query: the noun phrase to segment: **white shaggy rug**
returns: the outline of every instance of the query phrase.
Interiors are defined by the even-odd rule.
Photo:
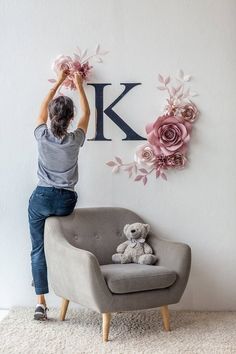
[[[166,354],[188,353],[227,354],[236,353],[236,312],[200,312],[170,311],[172,332],[163,332],[161,316],[158,309],[154,310],[127,312],[113,314],[110,332],[110,342],[102,343],[101,331],[102,327],[101,315],[91,311],[72,308],[68,310],[66,320],[63,322],[58,319],[60,309],[50,308],[48,315],[49,321],[41,322],[33,320],[34,308],[18,307],[13,307],[7,316],[0,323],[0,354],[62,354],[105,353],[134,354],[138,353],[151,354],[159,353]]]

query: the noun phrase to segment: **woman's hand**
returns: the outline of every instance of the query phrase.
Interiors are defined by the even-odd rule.
[[[77,73],[74,73],[74,76],[73,81],[76,87],[77,86],[79,86],[77,85],[82,86],[83,84],[83,79],[80,73],[79,72],[75,72]]]
[[[69,69],[63,69],[59,71],[57,82],[61,84],[66,78],[69,74]]]

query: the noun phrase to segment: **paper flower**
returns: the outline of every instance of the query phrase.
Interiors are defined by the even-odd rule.
[[[134,161],[141,167],[148,169],[152,168],[156,163],[156,157],[153,148],[149,143],[147,143],[137,146],[134,157]]]
[[[158,89],[167,92],[168,96],[163,112],[154,122],[146,124],[145,128],[147,135],[147,143],[137,146],[134,155],[134,161],[129,163],[123,163],[120,157],[116,156],[114,161],[108,161],[106,164],[112,168],[112,172],[118,172],[122,169],[128,172],[130,178],[133,174],[136,175],[133,181],[142,181],[145,186],[149,175],[154,172],[157,179],[160,175],[163,179],[167,180],[166,171],[172,169],[181,169],[185,167],[187,162],[187,156],[188,145],[190,141],[193,124],[198,116],[199,112],[196,106],[190,98],[197,95],[195,92],[190,92],[189,88],[185,88],[186,82],[191,81],[191,75],[185,75],[181,69],[176,79],[177,85],[170,84],[172,80],[169,75],[165,78],[159,74],[158,79],[161,84]]]
[[[156,155],[162,153],[165,155],[170,155],[177,151],[184,150],[186,145],[190,139],[191,124],[187,123],[183,123],[174,116],[164,115],[165,116],[158,117],[155,122],[150,124],[146,125],[147,138],[148,142],[152,145]]]
[[[74,73],[79,72],[84,80],[88,80],[93,66],[90,65],[90,61],[93,60],[97,61],[98,63],[102,63],[102,56],[108,53],[108,51],[102,51],[99,44],[97,46],[94,53],[89,55],[87,49],[83,51],[77,46],[78,53],[74,53],[74,57],[73,59],[69,56],[64,55],[60,54],[53,62],[51,68],[55,72],[57,76],[59,71],[65,69],[69,70],[69,74],[63,82],[62,86],[68,89],[75,90],[76,88],[73,81]],[[49,79],[48,81],[53,83],[57,80],[53,79]]]

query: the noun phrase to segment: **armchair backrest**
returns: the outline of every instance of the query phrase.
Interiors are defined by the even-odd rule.
[[[78,248],[84,249],[92,253],[97,257],[98,261],[101,265],[112,263],[111,257],[115,252],[118,245],[126,240],[126,238],[123,233],[123,229],[126,224],[130,224],[136,222],[144,222],[142,218],[132,211],[128,209],[119,207],[90,207],[88,208],[79,208],[74,210],[73,213],[65,217],[59,217],[59,221],[65,237],[70,244]]]

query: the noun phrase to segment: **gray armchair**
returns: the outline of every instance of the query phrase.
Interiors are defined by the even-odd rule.
[[[124,224],[137,222],[146,223],[143,219],[131,210],[115,207],[76,208],[73,213],[68,216],[61,217],[53,216],[47,219],[45,225],[45,252],[50,282],[55,294],[62,298],[62,304],[60,316],[61,320],[65,319],[66,312],[70,301],[74,302],[103,314],[103,340],[108,341],[111,313],[115,312],[146,309],[160,307],[165,330],[170,330],[168,305],[179,302],[186,286],[189,276],[191,261],[191,250],[189,246],[183,243],[172,242],[160,239],[152,232],[149,233],[147,241],[152,247],[158,258],[157,265],[123,264],[112,264],[111,258],[118,245],[126,239],[123,233]]]

